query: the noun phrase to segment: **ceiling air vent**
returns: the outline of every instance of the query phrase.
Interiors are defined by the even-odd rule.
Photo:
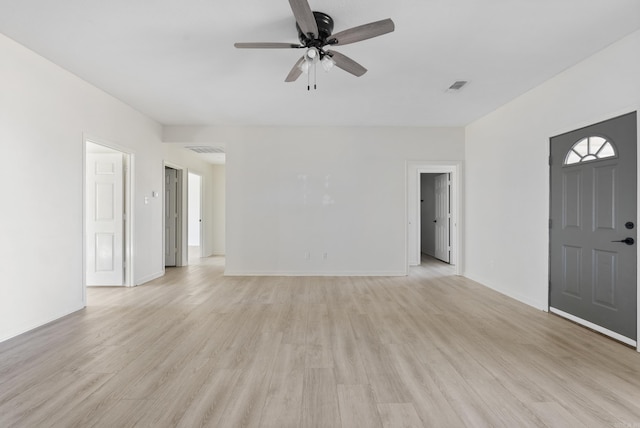
[[[469,81],[455,81],[448,89],[448,91],[458,91],[464,87],[468,82]]]
[[[202,154],[221,153],[225,153],[225,152],[224,148],[220,147],[210,146],[186,146],[185,148],[197,153]]]

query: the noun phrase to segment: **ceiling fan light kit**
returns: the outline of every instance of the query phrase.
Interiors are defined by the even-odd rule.
[[[327,47],[346,45],[379,36],[394,31],[395,26],[391,18],[358,26],[333,34],[334,22],[330,16],[322,12],[312,11],[307,0],[288,0],[295,18],[300,44],[263,42],[235,43],[235,48],[248,49],[306,49],[304,55],[299,59],[286,77],[285,82],[295,82],[302,73],[306,73],[309,77],[307,89],[311,88],[310,76],[313,70],[315,90],[315,74],[317,63],[320,62],[324,70],[328,72],[335,66],[357,77],[363,76],[368,70],[350,58],[333,50],[328,50]]]
[[[334,67],[336,63],[335,62],[330,56],[326,55],[321,61],[323,68],[326,72],[328,72]]]

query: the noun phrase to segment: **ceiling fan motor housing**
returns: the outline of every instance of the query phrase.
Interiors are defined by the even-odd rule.
[[[315,47],[319,49],[327,44],[327,39],[331,36],[334,26],[334,21],[330,16],[322,12],[313,11],[313,13],[318,29],[319,34],[315,35],[315,39],[310,38],[308,35],[303,33],[297,22],[296,25],[300,42],[306,47]]]

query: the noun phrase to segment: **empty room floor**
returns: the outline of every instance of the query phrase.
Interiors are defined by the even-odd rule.
[[[87,308],[48,325],[0,344],[0,426],[5,427],[201,427],[479,427],[483,426],[508,427],[640,427],[640,353],[582,327],[514,301],[465,278],[452,275],[450,267],[429,259],[406,277],[223,277],[224,258],[205,258],[188,267],[170,269],[163,278],[135,288],[89,288]]]

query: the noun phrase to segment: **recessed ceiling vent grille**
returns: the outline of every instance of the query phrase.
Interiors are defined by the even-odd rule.
[[[458,91],[462,89],[468,82],[469,81],[455,81],[448,89],[448,91]]]
[[[225,152],[224,148],[220,147],[212,146],[186,146],[185,148],[197,153],[202,154],[221,153],[225,153]]]

